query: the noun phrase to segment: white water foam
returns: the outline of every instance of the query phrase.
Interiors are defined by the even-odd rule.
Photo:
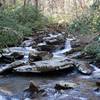
[[[65,46],[63,50],[59,50],[53,53],[54,57],[64,56],[64,52],[65,53],[71,50],[72,49],[71,46],[70,42],[74,39],[68,39],[67,37],[65,44]]]

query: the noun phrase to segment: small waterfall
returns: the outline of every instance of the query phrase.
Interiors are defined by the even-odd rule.
[[[65,55],[63,54],[71,50],[72,49],[71,46],[70,42],[74,39],[69,39],[67,38],[66,40],[64,49],[60,50],[58,50],[53,53],[54,57],[63,56]]]

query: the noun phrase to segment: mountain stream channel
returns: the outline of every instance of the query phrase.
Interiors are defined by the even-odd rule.
[[[31,38],[26,39],[20,46],[16,47],[12,47],[4,49],[5,53],[4,52],[3,56],[4,57],[0,56],[1,60],[5,60],[0,64],[0,100],[100,100],[100,69],[94,65],[93,64],[89,64],[91,67],[88,73],[88,69],[86,67],[86,73],[85,71],[81,72],[81,66],[79,70],[77,67],[74,67],[76,63],[75,62],[88,62],[87,60],[75,59],[74,58],[71,62],[72,56],[77,56],[80,52],[80,51],[67,55],[66,56],[66,52],[68,52],[72,50],[71,41],[75,40],[73,39],[75,38],[69,38],[63,39],[64,37],[59,35],[62,35],[60,34],[49,34],[48,36],[44,36],[42,42],[37,39],[33,41],[37,40],[36,47],[32,44],[33,39]],[[13,55],[16,54],[17,56],[15,61],[12,60],[9,56]],[[40,52],[44,50],[40,50],[43,49],[48,50],[42,54]],[[15,66],[7,68],[14,62]],[[25,63],[25,65],[21,65],[20,63],[21,61]],[[44,67],[47,65],[47,69],[46,70]],[[35,67],[32,70],[31,66]],[[17,62],[19,64],[15,64],[16,60]],[[8,58],[9,60],[10,58],[11,62],[9,62]],[[40,68],[42,66],[44,70]],[[59,36],[59,41],[57,40],[58,38]],[[57,43],[60,41],[62,43]],[[18,56],[17,54],[19,54],[19,58]],[[49,44],[49,46],[46,45]],[[39,48],[39,50],[36,49]],[[73,64],[74,61],[75,64]],[[85,70],[84,67],[83,70]],[[39,67],[39,68],[35,68],[38,67]]]

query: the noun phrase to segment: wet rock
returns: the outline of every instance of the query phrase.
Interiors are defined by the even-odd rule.
[[[47,93],[45,92],[46,91],[42,89],[34,84],[35,83],[31,81],[29,87],[30,88],[25,89],[24,92],[24,98],[30,98],[31,99],[43,96],[43,94]]]
[[[24,53],[22,52],[13,52],[13,54],[12,52],[10,56],[14,58],[15,59],[22,59],[24,57]]]
[[[23,90],[25,91],[34,92],[38,93],[39,91],[38,87],[39,89],[39,87],[36,86],[32,81],[31,81],[28,89]]]
[[[24,40],[26,41],[22,42],[21,47],[29,47],[33,45],[34,44],[33,40]]]
[[[79,40],[75,40],[71,41],[71,46],[72,48],[76,48],[81,46],[81,44]]]
[[[77,61],[75,65],[78,71],[81,73],[85,75],[89,75],[92,74],[93,70],[90,65],[90,64],[84,61]]]
[[[47,51],[51,52],[55,50],[59,47],[60,48],[64,47],[65,41],[66,39],[64,35],[60,33],[56,34],[49,34],[46,36],[42,36],[41,41],[39,39],[38,41],[34,40],[37,42],[37,46],[38,50],[43,51]]]
[[[100,86],[100,80],[98,80],[97,82],[96,80],[96,84],[99,88]]]
[[[23,61],[16,61],[8,65],[2,66],[0,68],[0,74],[4,73],[6,71],[12,70],[14,68],[21,66],[25,64]]]
[[[51,51],[55,50],[55,46],[53,45],[41,44],[43,45],[37,45],[37,49],[40,51],[44,51],[53,52]]]
[[[24,53],[22,52],[10,52],[12,53],[7,53],[3,54],[0,58],[0,62],[5,63],[10,63],[16,60],[19,60],[23,58],[24,57]]]
[[[76,87],[77,85],[77,84],[70,82],[60,81],[62,82],[60,82],[55,85],[55,89],[57,90],[61,90],[72,89]]]
[[[100,92],[100,88],[98,87],[93,90],[96,92]]]
[[[40,73],[44,72],[57,71],[65,69],[70,69],[70,68],[74,69],[73,62],[70,60],[66,58],[61,58],[63,57],[60,58],[56,59],[58,58],[53,58],[49,60],[39,61],[34,62],[33,65],[31,65],[21,66],[14,69],[15,71],[20,72],[31,72],[36,73],[34,72]]]
[[[10,63],[14,61],[14,58],[8,55],[2,55],[0,58],[0,63]]]
[[[11,66],[13,68],[19,67],[20,66],[25,65],[24,61],[19,60],[14,62],[13,62],[8,66]]]
[[[29,62],[30,64],[34,62],[35,61],[47,60],[51,58],[52,58],[53,55],[50,53],[46,51],[38,51],[34,49],[32,50],[30,50],[29,55]]]

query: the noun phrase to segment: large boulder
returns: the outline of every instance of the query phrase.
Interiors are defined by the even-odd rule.
[[[35,49],[31,50],[29,52],[29,62],[30,64],[34,62],[35,61],[47,60],[51,58],[52,58],[53,55],[50,53],[46,51],[38,51]]]
[[[27,99],[25,98],[29,98],[29,100],[32,99],[32,100],[36,98],[41,97],[46,95],[46,93],[44,89],[42,89],[38,86],[32,81],[31,80],[29,87],[24,90],[22,95],[22,99],[25,100]]]
[[[49,60],[39,61],[34,62],[33,65],[19,66],[21,67],[14,68],[14,71],[19,72],[28,72],[36,73],[40,73],[44,72],[42,73],[47,72],[58,71],[66,69],[74,69],[74,66],[72,65],[74,65],[72,61],[66,58],[61,58],[63,57],[60,58],[56,59],[58,58],[53,58]]]
[[[40,36],[36,39],[34,40],[37,44],[37,46],[38,50],[43,51],[47,51],[51,52],[59,48],[62,49],[60,48],[64,47],[65,41],[66,39],[64,34],[60,33],[55,33],[57,34],[50,33],[50,34],[42,36]],[[33,45],[33,47],[34,47],[34,46]]]
[[[50,35],[49,37],[45,37],[43,38],[46,43],[49,44],[54,45],[58,45],[65,42],[65,37],[61,34],[57,34],[59,35]]]
[[[41,43],[37,44],[37,49],[40,51],[44,51],[53,52],[51,51],[55,50],[55,46],[53,45],[47,45],[47,43]]]
[[[85,61],[76,61],[75,64],[76,67],[79,72],[85,75],[89,75],[92,74],[93,70],[89,63]]]

